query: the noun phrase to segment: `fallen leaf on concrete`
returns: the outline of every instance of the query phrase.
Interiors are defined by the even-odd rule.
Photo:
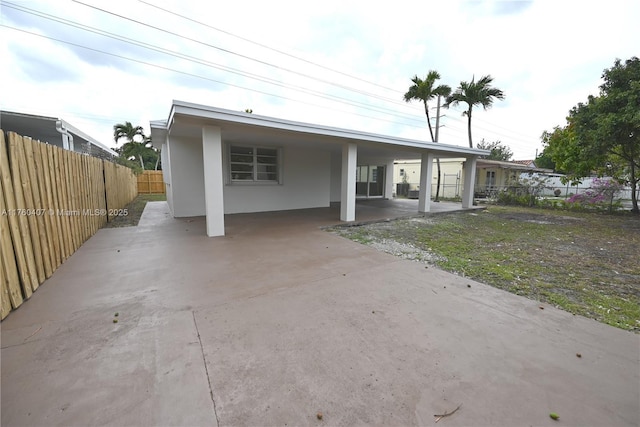
[[[557,420],[559,419],[559,415],[555,413],[550,413],[549,415],[553,420]]]
[[[320,412],[318,412],[317,415],[316,414],[318,420],[322,420],[323,418],[323,414]]]
[[[581,353],[576,353],[576,357],[581,358],[582,357]]]
[[[453,414],[461,408],[462,404],[459,405],[459,406],[452,411],[450,412],[446,412],[443,414],[434,414],[434,418],[435,416],[436,418],[435,422],[437,423],[439,421],[443,418],[449,416]]]

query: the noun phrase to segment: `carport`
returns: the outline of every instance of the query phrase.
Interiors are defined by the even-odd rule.
[[[420,189],[417,212],[429,212],[433,158],[465,157],[462,209],[472,207],[476,159],[488,151],[399,138],[262,116],[174,100],[167,120],[151,122],[152,139],[156,147],[161,149],[168,204],[174,217],[206,216],[207,236],[225,236],[225,214],[249,213],[326,207],[339,202],[341,221],[356,221],[356,200],[359,195],[371,197],[370,182],[375,181],[375,197],[392,198],[393,161],[398,158],[420,158],[422,163]]]

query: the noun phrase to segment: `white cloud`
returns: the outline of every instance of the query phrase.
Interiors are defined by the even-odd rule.
[[[596,92],[603,69],[611,66],[616,57],[626,59],[636,54],[640,39],[635,30],[640,4],[632,0],[610,0],[606,5],[586,2],[540,0],[533,2],[434,2],[414,1],[380,4],[362,1],[307,3],[297,1],[204,3],[191,0],[152,3],[250,40],[255,43],[180,18],[140,2],[83,0],[97,7],[146,23],[147,27],[74,2],[18,1],[19,5],[215,63],[325,94],[338,96],[389,111],[385,114],[340,103],[127,44],[11,9],[2,8],[2,24],[19,27],[78,44],[199,76],[194,77],[136,63],[1,27],[1,53],[6,65],[0,69],[2,96],[0,108],[62,117],[111,147],[112,124],[127,120],[148,128],[148,120],[166,118],[172,98],[240,110],[251,107],[255,113],[421,139],[428,138],[421,105],[401,101],[414,73],[423,76],[432,68],[441,72],[442,82],[453,86],[476,75],[492,74],[495,85],[505,91],[507,99],[486,112],[474,109],[473,127],[474,141],[499,139],[510,146],[519,158],[533,158],[543,130],[562,124],[569,108]],[[466,119],[457,111],[446,111],[440,141],[466,146]],[[256,45],[256,42],[344,73],[333,72]],[[336,84],[372,94],[375,98],[340,88]],[[179,37],[149,27],[154,26],[184,36]],[[343,75],[354,75],[373,84]],[[331,85],[305,76],[335,83]]]

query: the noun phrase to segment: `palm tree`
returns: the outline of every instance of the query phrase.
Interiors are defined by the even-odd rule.
[[[117,144],[121,138],[126,138],[127,142],[123,145],[119,151],[123,155],[127,158],[132,157],[139,159],[142,169],[145,170],[144,161],[142,156],[146,148],[145,137],[143,128],[140,126],[134,126],[128,121],[123,124],[118,124],[114,125],[114,140]],[[134,141],[137,136],[142,137],[142,142]]]
[[[457,105],[461,102],[468,103],[468,109],[462,113],[468,117],[468,135],[470,148],[473,148],[471,126],[472,110],[474,105],[481,105],[486,110],[491,107],[495,98],[503,100],[505,96],[502,90],[490,86],[493,80],[489,74],[480,78],[476,83],[474,78],[469,82],[462,81],[456,91],[447,97],[445,107],[452,105]]]
[[[430,70],[424,80],[415,75],[411,80],[413,84],[404,96],[404,100],[407,102],[414,100],[423,101],[429,131],[432,142],[438,142],[435,136],[430,120],[428,102],[435,97],[446,97],[450,95],[451,91],[451,87],[447,85],[439,85],[434,87],[436,80],[440,79],[440,74],[436,71]],[[436,158],[437,168],[437,184],[434,202],[439,202],[439,195],[441,172],[439,158]]]

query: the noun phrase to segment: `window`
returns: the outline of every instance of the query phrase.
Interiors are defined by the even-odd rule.
[[[487,171],[486,178],[486,186],[491,188],[495,187],[496,179],[496,175],[495,171]]]
[[[239,146],[230,146],[230,173],[232,181],[241,182],[279,182],[279,150],[276,148],[270,148]]]

